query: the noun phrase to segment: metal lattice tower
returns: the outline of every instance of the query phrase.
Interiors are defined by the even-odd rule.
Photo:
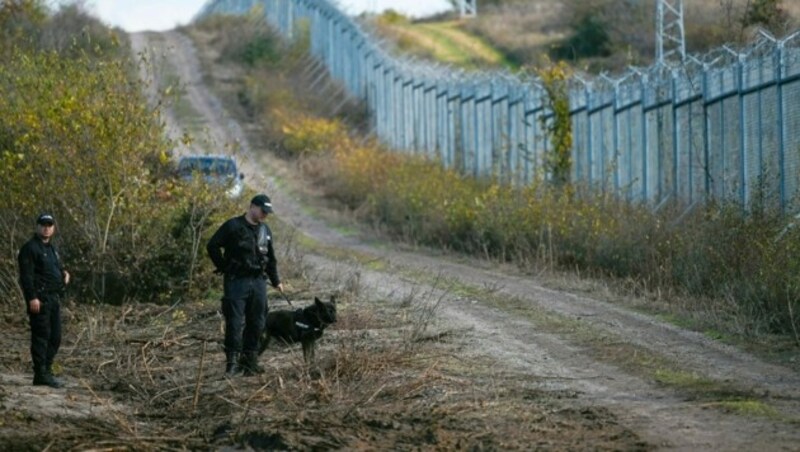
[[[684,24],[684,15],[683,0],[657,0],[656,54],[658,63],[666,65],[684,62],[686,54]]]
[[[467,17],[473,17],[477,16],[477,0],[460,0],[459,3],[460,15],[462,18]]]

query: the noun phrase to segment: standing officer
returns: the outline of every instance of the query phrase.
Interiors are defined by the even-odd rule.
[[[225,317],[225,335],[226,373],[231,376],[243,370],[246,376],[265,372],[258,364],[259,339],[264,328],[268,309],[267,300],[266,277],[270,280],[272,286],[283,292],[283,287],[279,277],[271,232],[267,224],[263,222],[269,214],[273,212],[270,198],[262,193],[252,198],[248,211],[243,215],[232,218],[223,223],[208,242],[207,251],[216,268],[216,272],[224,274],[224,293],[222,301],[222,310]]]
[[[53,376],[52,365],[61,341],[61,324],[60,303],[70,279],[69,273],[64,270],[60,257],[52,241],[56,229],[54,217],[50,214],[44,213],[36,219],[36,233],[19,251],[18,258],[20,277],[19,279],[27,307],[31,330],[31,353],[34,370],[33,385],[45,385],[59,389],[64,384]]]

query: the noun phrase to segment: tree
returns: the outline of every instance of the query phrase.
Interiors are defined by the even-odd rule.
[[[1,0],[0,5],[0,51],[4,57],[12,48],[22,46],[34,46],[38,41],[42,28],[48,17],[48,11],[43,0]]]
[[[574,30],[572,35],[563,43],[553,49],[553,56],[559,59],[573,60],[581,58],[592,57],[605,57],[611,55],[611,40],[607,29],[607,25],[594,15],[586,15],[579,18],[578,22],[573,26]]]
[[[749,5],[745,13],[743,20],[744,27],[755,25],[759,25],[763,26],[775,34],[779,34],[784,31],[786,25],[789,21],[789,16],[787,12],[780,7],[781,0],[754,0]]]

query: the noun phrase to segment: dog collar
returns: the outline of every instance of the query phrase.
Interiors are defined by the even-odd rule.
[[[304,323],[297,321],[294,323],[299,327],[305,329],[312,329],[310,326]],[[316,330],[319,330],[315,328],[313,328]]]

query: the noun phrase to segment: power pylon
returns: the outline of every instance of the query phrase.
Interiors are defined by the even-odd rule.
[[[459,0],[460,15],[462,18],[467,17],[473,17],[477,16],[477,0]]]
[[[657,0],[656,52],[657,60],[660,64],[669,65],[678,64],[684,61],[686,54],[684,23],[684,15],[683,0]]]

